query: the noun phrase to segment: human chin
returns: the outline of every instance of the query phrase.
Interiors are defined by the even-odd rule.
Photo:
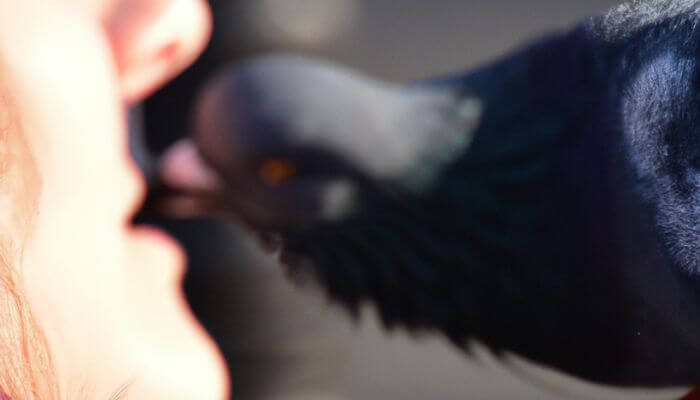
[[[183,258],[180,249],[161,233],[142,228],[127,228],[99,222],[75,221],[71,231],[57,219],[40,216],[24,256],[25,283],[34,313],[47,338],[62,392],[70,399],[87,390],[90,398],[108,398],[125,386],[128,399],[224,399],[227,391],[224,365],[212,341],[192,316],[184,299],[180,286]]]
[[[143,374],[135,379],[128,398],[209,399],[223,399],[229,397],[224,362],[213,341],[195,319],[184,297],[181,287],[184,258],[178,245],[164,233],[151,227],[137,227],[129,230],[129,256],[132,261],[126,265],[131,271],[126,278],[132,280],[130,287],[132,295],[128,298],[134,308],[131,314],[130,326],[122,326],[125,335],[134,339],[127,344],[131,350],[124,366],[127,370],[134,370],[134,366],[143,366]],[[139,271],[148,270],[144,277]],[[137,328],[140,334],[134,334]]]

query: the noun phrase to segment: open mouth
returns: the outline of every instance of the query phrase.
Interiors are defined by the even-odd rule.
[[[149,184],[149,191],[140,213],[139,217],[154,216],[182,219],[217,216],[221,214],[225,214],[226,219],[232,221],[247,234],[255,239],[262,249],[272,254],[282,252],[284,245],[283,234],[270,228],[263,228],[245,216],[255,214],[254,209],[261,207],[247,202],[237,207],[247,212],[237,212],[224,210],[232,207],[222,207],[218,204],[220,200],[210,192],[184,189],[169,186],[159,179],[153,179]]]

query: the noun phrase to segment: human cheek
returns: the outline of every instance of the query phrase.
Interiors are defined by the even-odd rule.
[[[130,102],[137,101],[148,95],[159,86],[176,75],[195,59],[203,49],[209,37],[211,29],[211,18],[207,4],[201,0],[123,0],[113,2],[105,13],[105,28],[113,49],[116,64],[118,68],[122,92],[126,100]]]

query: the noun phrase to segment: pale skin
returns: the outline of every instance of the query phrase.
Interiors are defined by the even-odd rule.
[[[131,226],[130,219],[145,195],[144,180],[127,152],[126,106],[144,98],[191,63],[203,49],[210,33],[210,15],[203,0],[0,0],[0,223],[0,239],[8,249],[5,258],[17,280],[17,288],[45,341],[60,396],[64,399],[108,399],[124,386],[126,399],[225,399],[229,392],[224,364],[215,346],[189,311],[180,288],[185,262],[183,252],[173,240],[160,232]],[[45,383],[32,382],[40,391]]]

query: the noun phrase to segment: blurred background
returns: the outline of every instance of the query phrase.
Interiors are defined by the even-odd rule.
[[[291,282],[271,256],[265,254],[232,224],[202,220],[182,222],[160,222],[184,243],[191,260],[185,288],[195,313],[216,339],[230,367],[236,400],[347,399],[571,399],[575,395],[537,384],[506,367],[478,347],[468,356],[435,334],[410,335],[402,331],[385,332],[379,325],[371,306],[357,320],[331,303],[313,282]],[[295,52],[331,59],[376,76],[397,81],[407,81],[465,70],[494,59],[545,33],[565,29],[586,16],[603,12],[614,3],[609,0],[440,0],[211,0],[215,21],[214,37],[204,56],[182,76],[144,103],[145,139],[155,153],[188,132],[190,110],[201,82],[224,65],[269,52]],[[591,390],[584,398],[621,398]],[[645,398],[638,393],[625,398]]]

